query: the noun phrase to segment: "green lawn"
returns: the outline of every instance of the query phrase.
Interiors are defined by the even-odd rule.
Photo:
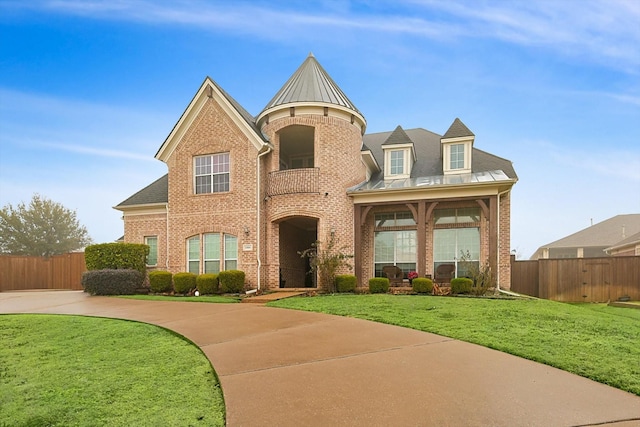
[[[147,324],[113,319],[55,315],[0,315],[0,426],[223,426],[225,422],[225,410],[223,397],[215,371],[197,346],[167,330]]]
[[[269,303],[269,306],[320,312],[354,317],[416,329],[478,344],[553,366],[640,395],[640,310],[591,304],[567,304],[544,300],[524,299],[511,300],[452,297],[373,295],[327,295],[329,296],[291,298]]]
[[[167,301],[195,302],[216,303],[236,303],[241,301],[241,297],[216,295],[202,296],[174,296],[152,295],[122,295],[117,298],[133,299],[144,300]]]

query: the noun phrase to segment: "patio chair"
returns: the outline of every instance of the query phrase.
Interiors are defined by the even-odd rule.
[[[455,271],[455,264],[441,264],[436,268],[435,275],[435,282],[440,283],[449,283]]]
[[[390,282],[390,286],[403,286],[403,274],[402,269],[394,265],[390,265],[388,266],[384,266],[382,270],[384,275],[388,278]]]

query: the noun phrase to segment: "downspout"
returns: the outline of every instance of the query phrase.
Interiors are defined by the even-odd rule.
[[[499,192],[497,196],[497,260],[496,264],[497,269],[496,276],[496,288],[499,293],[500,291],[500,251],[501,247],[500,230],[500,208],[501,196],[511,191],[510,189],[500,192]]]
[[[165,243],[166,247],[165,262],[165,268],[168,272],[169,270],[169,204],[167,203],[165,204],[166,214],[166,226]]]
[[[256,202],[257,204],[257,217],[256,240],[257,277],[257,290],[261,290],[261,257],[260,253],[261,247],[261,214],[260,216],[261,208],[261,172],[260,163],[261,157],[271,152],[271,147],[265,143],[258,152],[256,164],[257,176]]]

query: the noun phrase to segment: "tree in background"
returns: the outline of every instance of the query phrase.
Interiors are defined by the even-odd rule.
[[[76,217],[76,212],[66,208],[61,204],[36,194],[34,194],[28,206],[23,202],[18,204],[15,208],[9,203],[0,210],[0,253],[19,255],[42,256],[50,256],[69,252],[83,248],[92,242],[86,228],[80,224]]]

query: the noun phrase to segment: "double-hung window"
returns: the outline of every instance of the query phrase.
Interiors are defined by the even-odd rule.
[[[465,169],[465,161],[464,148],[465,148],[464,144],[453,144],[450,148],[450,170],[461,169]]]
[[[230,162],[229,153],[220,153],[216,154],[194,157],[194,184],[195,194],[200,194],[221,192],[225,192],[229,191],[230,185]]]
[[[401,175],[405,173],[404,164],[404,158],[405,150],[394,150],[390,152],[390,175]]]

